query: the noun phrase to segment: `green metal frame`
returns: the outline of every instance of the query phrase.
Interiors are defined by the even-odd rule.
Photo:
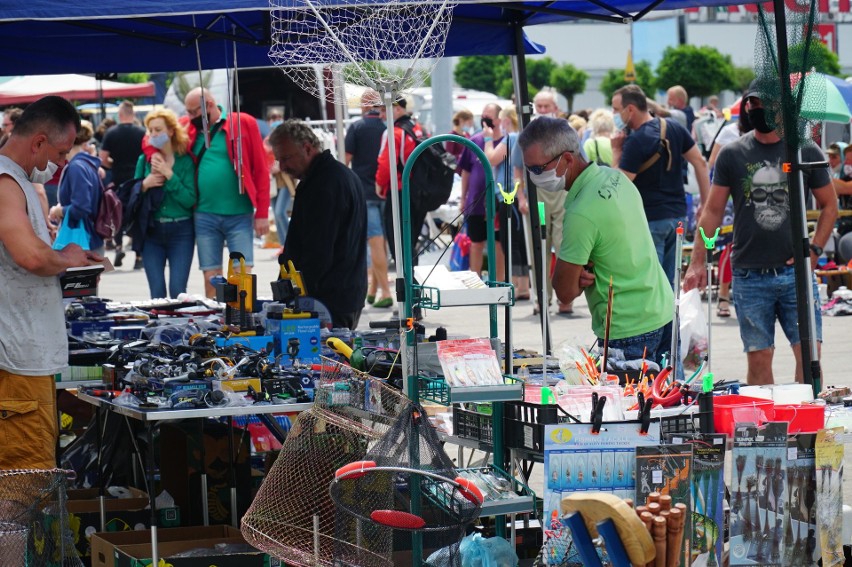
[[[412,318],[414,297],[413,272],[413,262],[410,245],[412,234],[410,207],[410,182],[411,172],[418,157],[432,145],[453,142],[460,144],[472,150],[483,166],[486,178],[485,193],[487,236],[487,254],[490,259],[496,258],[496,248],[493,219],[495,215],[494,180],[492,167],[482,149],[469,139],[451,134],[445,134],[430,138],[419,143],[407,159],[402,172],[402,185],[400,199],[400,212],[402,245],[402,265],[404,285],[404,318]],[[501,403],[494,403],[493,408],[494,429],[493,434],[493,462],[499,467],[503,467],[506,457],[504,447],[503,422],[504,411]],[[422,541],[416,532],[412,537],[412,563],[417,566],[422,565]],[[409,375],[407,379],[408,395],[414,402],[419,403],[419,383],[416,375]],[[494,339],[498,336],[497,317],[497,305],[489,305],[490,335]],[[499,537],[505,537],[505,516],[497,516],[496,532]],[[413,348],[415,343],[413,333],[406,333],[406,348]],[[417,500],[412,492],[412,504],[417,507]],[[411,451],[418,451],[417,447],[412,444]]]

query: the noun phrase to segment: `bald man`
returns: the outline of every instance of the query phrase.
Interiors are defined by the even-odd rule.
[[[209,90],[200,88],[192,89],[185,97],[186,116],[181,121],[187,125],[190,150],[197,163],[197,180],[198,201],[194,216],[196,239],[200,268],[203,272],[206,297],[215,298],[215,290],[210,281],[213,276],[222,275],[222,257],[225,244],[230,252],[241,252],[248,267],[253,266],[253,242],[255,233],[259,238],[269,231],[268,216],[270,200],[270,175],[262,140],[256,120],[246,113],[230,113],[216,102]],[[210,142],[209,149],[206,145],[203,130],[205,113]]]

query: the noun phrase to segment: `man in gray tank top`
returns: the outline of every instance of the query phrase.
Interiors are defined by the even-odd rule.
[[[55,448],[58,430],[55,397],[54,375],[68,365],[68,350],[59,277],[67,268],[91,264],[103,259],[72,244],[59,251],[52,250],[51,239],[33,183],[44,183],[49,181],[72,147],[80,122],[75,108],[62,97],[49,96],[32,103],[20,117],[8,141],[0,150],[0,319],[4,326],[0,339],[0,440],[0,469],[47,469],[55,467]]]

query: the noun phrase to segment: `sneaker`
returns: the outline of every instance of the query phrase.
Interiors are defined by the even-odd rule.
[[[117,251],[116,254],[114,263],[113,263],[115,267],[121,267],[123,263],[123,260],[126,255],[126,253],[122,251]]]
[[[394,303],[393,297],[385,297],[378,300],[373,304],[374,307],[379,308],[387,308],[391,307]]]
[[[134,270],[139,270],[143,269],[143,264],[142,259],[141,257],[137,257],[134,264]]]

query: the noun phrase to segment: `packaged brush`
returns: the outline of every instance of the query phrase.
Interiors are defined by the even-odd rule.
[[[688,443],[692,445],[693,457],[693,467],[691,488],[692,500],[692,537],[691,556],[692,564],[713,567],[722,565],[724,513],[723,507],[724,491],[724,470],[726,434],[711,434],[689,433],[687,434],[670,434],[666,436],[666,442],[674,444]]]
[[[819,529],[822,561],[823,567],[832,567],[844,564],[842,529],[842,485],[844,446],[840,436],[845,430],[841,428],[822,430],[817,433],[815,454],[816,492],[816,523]]]
[[[788,486],[787,499],[785,506],[786,516],[784,537],[783,558],[786,565],[813,565],[816,540],[816,521],[815,458],[816,434],[798,434],[789,436],[788,449],[787,482]]]
[[[692,523],[688,520],[691,516],[691,494],[693,446],[687,442],[682,444],[636,447],[636,494],[635,501],[637,506],[644,505],[657,498],[669,497],[664,499],[667,503],[661,509],[678,504],[685,505],[683,531],[680,548],[682,551],[677,565],[685,566],[690,564],[688,558],[691,542]]]
[[[787,422],[772,422],[761,425],[737,423],[733,443],[733,468],[730,488],[732,501],[730,516],[730,565],[752,565],[773,566],[790,565],[782,555],[785,513],[784,504],[787,500]]]

